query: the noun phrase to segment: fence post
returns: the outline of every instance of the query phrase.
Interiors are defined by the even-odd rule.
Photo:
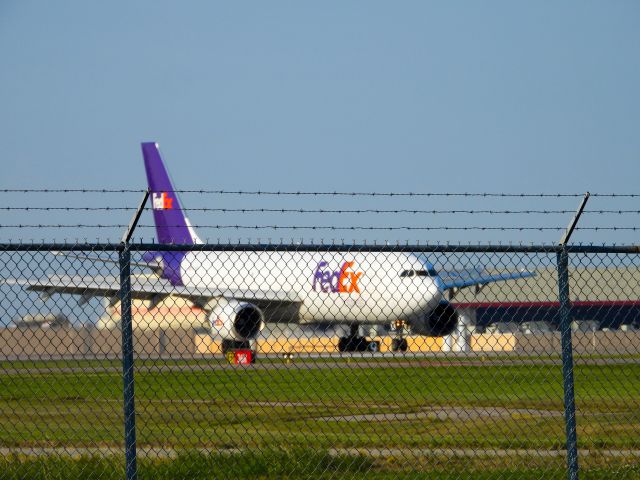
[[[568,480],[578,480],[578,457],[576,423],[572,342],[569,287],[568,252],[563,244],[557,255],[558,281],[560,310],[560,322],[564,400],[568,475]]]
[[[124,244],[122,250],[119,250],[120,284],[121,319],[122,343],[122,351],[124,411],[125,457],[125,472],[127,480],[137,480],[137,472],[136,437],[134,392],[134,362],[131,303],[131,283],[130,252],[128,244]]]
[[[574,373],[572,343],[571,320],[569,289],[569,271],[568,252],[566,246],[583,212],[591,193],[586,192],[573,218],[561,238],[559,244],[561,248],[557,254],[558,283],[560,308],[559,312],[560,318],[563,381],[565,416],[568,480],[578,480],[578,458],[574,384]]]

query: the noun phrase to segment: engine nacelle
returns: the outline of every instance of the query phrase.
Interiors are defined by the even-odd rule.
[[[256,306],[250,303],[233,300],[220,299],[215,304],[211,310],[208,317],[212,328],[212,335],[219,336],[225,340],[244,341],[255,339],[264,327],[264,316],[261,310]]]
[[[412,333],[433,337],[440,337],[450,335],[456,328],[459,320],[459,316],[455,309],[448,303],[439,303],[434,310],[424,317],[411,322],[411,327]]]

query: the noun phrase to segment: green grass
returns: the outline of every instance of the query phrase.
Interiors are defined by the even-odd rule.
[[[219,479],[300,478],[312,474],[314,478],[329,478],[334,475],[338,475],[342,478],[362,472],[366,472],[373,468],[373,460],[363,456],[330,456],[327,452],[300,449],[291,451],[280,451],[276,450],[238,453],[230,455],[218,454],[185,453],[171,460],[140,460],[138,471],[138,478],[160,480],[190,478]],[[55,457],[41,458],[15,457],[0,460],[0,478],[59,479],[95,478],[106,479],[122,479],[124,472],[124,460],[115,457],[99,458],[83,457],[75,459]]]
[[[559,460],[548,463],[537,461],[530,465],[522,464],[506,468],[487,462],[464,462],[459,459],[436,459],[422,463],[417,467],[397,458],[380,460],[364,456],[348,455],[332,455],[324,451],[297,448],[290,450],[269,450],[224,454],[183,453],[174,458],[158,460],[143,459],[138,461],[137,475],[140,480],[209,479],[354,479],[407,479],[428,478],[437,480],[470,479],[563,479],[567,477],[563,465]],[[12,456],[0,459],[0,479],[64,480],[81,478],[120,479],[124,477],[124,462],[122,458],[112,457],[83,457],[77,458]],[[618,461],[611,463],[587,463],[581,470],[581,478],[593,480],[616,478],[620,480],[640,478],[640,465],[630,465]]]
[[[374,366],[363,366],[354,360],[340,368],[296,368],[316,359],[297,360],[290,368],[265,370],[240,367],[186,371],[136,371],[137,445],[178,450],[189,449],[244,448],[259,463],[259,452],[282,447],[322,452],[332,448],[495,449],[527,449],[562,450],[565,440],[560,366],[552,365],[509,365],[435,366],[421,359],[385,359]],[[91,372],[95,365],[120,367],[118,362],[50,362],[37,364],[47,371],[31,370],[29,364],[10,365],[22,369],[19,374],[0,375],[0,447],[121,447],[123,438],[122,379],[118,370]],[[575,373],[580,448],[640,450],[640,362],[617,365],[576,365]],[[545,458],[527,455],[518,460],[508,457],[479,460],[444,458],[424,462],[413,457],[405,463],[417,470],[435,472],[430,478],[464,478],[461,472],[476,472],[475,478],[563,478],[564,457]],[[60,474],[84,468],[122,477],[123,467],[115,460],[58,460],[68,466],[58,466],[53,459],[21,459],[10,472],[34,472],[30,475],[14,473],[6,478],[78,478],[73,476],[47,476],[42,472],[59,469]],[[580,461],[587,473],[582,478],[612,478],[639,478],[639,457],[595,461],[591,458]],[[172,469],[200,469],[207,462],[227,462],[229,457],[188,456],[168,461],[140,461],[142,478],[170,478]],[[401,459],[375,459],[365,478],[417,478],[411,471],[404,472]],[[331,417],[365,414],[419,415],[400,419],[346,421]],[[442,419],[432,413],[453,407],[471,415]],[[286,477],[284,473],[246,474],[234,478],[259,478]],[[360,473],[349,471],[336,474],[335,478],[364,478]],[[84,366],[85,372],[60,372],[59,367]],[[501,415],[485,416],[491,410],[500,411]],[[314,456],[308,465],[321,461]]]

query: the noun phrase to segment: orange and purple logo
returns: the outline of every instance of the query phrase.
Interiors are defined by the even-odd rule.
[[[153,193],[152,201],[154,210],[162,210],[173,209],[173,198],[169,196],[169,194],[165,192],[160,193]]]
[[[328,262],[320,261],[317,266],[313,278],[313,291],[329,293],[360,293],[359,281],[363,273],[354,270],[353,266],[355,262],[344,262],[341,267],[337,270],[332,271],[329,267]]]

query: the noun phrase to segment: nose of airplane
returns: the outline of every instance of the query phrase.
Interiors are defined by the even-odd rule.
[[[424,293],[424,297],[427,302],[429,308],[435,308],[441,301],[443,297],[443,293],[438,284],[437,278],[431,278],[423,284],[425,289]]]

